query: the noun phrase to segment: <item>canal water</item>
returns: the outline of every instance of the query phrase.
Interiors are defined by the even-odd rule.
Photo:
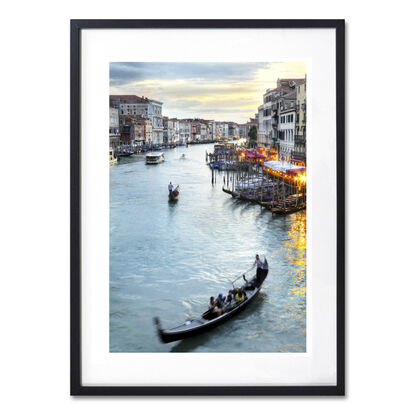
[[[211,172],[205,162],[205,151],[213,152],[213,145],[195,145],[165,151],[166,162],[158,165],[145,165],[145,155],[132,156],[110,167],[110,352],[306,352],[306,215],[304,211],[285,216],[275,216],[259,206],[234,199],[222,191],[223,177],[219,172],[212,186]],[[231,288],[229,281],[252,266],[256,252],[267,257],[270,271],[258,297],[239,315],[210,332],[182,341],[166,344],[160,343],[152,318],[158,315],[164,328],[169,328],[183,323],[186,319],[198,316],[206,310],[210,296],[225,293]],[[180,200],[175,203],[168,202],[168,185],[170,181],[181,186]]]

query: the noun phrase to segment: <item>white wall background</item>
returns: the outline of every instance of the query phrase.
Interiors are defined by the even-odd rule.
[[[2,131],[0,231],[2,245],[1,268],[0,312],[2,325],[0,348],[0,411],[6,414],[90,414],[92,410],[103,415],[118,412],[125,414],[159,412],[199,414],[249,412],[302,414],[407,413],[414,409],[412,395],[414,365],[413,304],[415,274],[413,263],[414,235],[412,161],[415,151],[413,127],[414,97],[413,15],[406,0],[389,3],[310,1],[298,0],[294,3],[263,0],[260,6],[254,2],[213,0],[203,4],[193,1],[160,2],[140,5],[137,1],[73,1],[57,2],[40,0],[3,3],[2,7],[1,40],[1,97]],[[69,393],[69,18],[345,18],[347,22],[347,227],[348,231],[347,260],[347,398],[160,398],[70,398]],[[387,129],[387,105],[390,94],[401,109],[402,120],[392,131]],[[394,199],[388,201],[388,193],[393,187]]]

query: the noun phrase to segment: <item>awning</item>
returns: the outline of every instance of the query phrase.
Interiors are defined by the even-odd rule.
[[[250,151],[246,151],[245,154],[247,158],[253,159],[257,159],[257,158],[261,159],[265,159],[266,157],[260,154],[255,153]]]
[[[297,166],[289,162],[285,161],[269,161],[264,163],[264,166],[270,169],[275,171],[279,171],[283,173],[292,174],[297,174],[306,171],[306,168],[303,166]]]

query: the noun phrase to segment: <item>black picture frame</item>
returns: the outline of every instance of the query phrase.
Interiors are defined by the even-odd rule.
[[[340,20],[71,20],[70,25],[70,188],[70,229],[71,233],[70,250],[70,299],[71,303],[70,320],[70,395],[179,395],[183,396],[204,395],[228,396],[235,395],[254,395],[258,396],[275,395],[345,395],[345,20]],[[83,386],[81,380],[81,198],[81,31],[89,29],[274,29],[311,29],[326,28],[335,30],[336,38],[336,136],[337,232],[337,306],[336,313],[337,331],[336,335],[337,347],[337,384],[333,386],[193,386],[132,387],[116,386]]]

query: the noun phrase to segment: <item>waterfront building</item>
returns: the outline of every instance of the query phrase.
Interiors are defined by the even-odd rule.
[[[238,135],[236,123],[232,122],[228,122],[228,137],[231,139],[235,138]]]
[[[271,147],[272,131],[272,107],[275,102],[275,98],[277,89],[267,89],[266,93],[263,96],[263,103],[258,109],[259,118],[258,129],[258,146],[263,147]]]
[[[123,144],[151,144],[153,139],[152,128],[152,124],[150,119],[138,115],[134,116],[128,115],[120,115],[121,135]]]
[[[217,122],[218,131],[218,138],[223,140],[228,138],[229,136],[229,126],[227,122]]]
[[[191,124],[193,120],[191,119],[182,119],[180,120],[179,121],[179,137],[180,144],[184,144],[191,140]]]
[[[140,115],[151,120],[152,126],[152,135],[153,133],[152,142],[155,144],[162,144],[163,140],[163,128],[162,107],[163,103],[143,96],[139,97],[135,95],[110,95],[110,106],[119,110],[120,116],[127,115],[135,116]]]
[[[163,116],[163,143],[164,145],[168,145],[171,143],[172,139],[172,123],[167,116]]]
[[[180,129],[179,124],[179,120],[176,119],[178,118],[173,118],[163,117],[163,143],[169,145],[178,144],[180,140],[180,135],[179,131]]]
[[[199,122],[196,121],[192,121],[191,124],[191,136],[190,134],[191,141],[195,142],[196,141],[200,141],[200,126]],[[199,129],[199,134],[198,132]]]
[[[237,128],[238,132],[237,136],[239,136],[241,138],[247,138],[248,128],[247,130],[247,125],[246,123],[244,124],[237,124]]]
[[[110,136],[111,134],[115,135],[119,134],[119,113],[118,109],[110,107],[109,110],[109,132]]]
[[[115,150],[117,149],[120,143],[120,133],[119,118],[119,114],[118,109],[109,107],[109,147]]]
[[[139,117],[134,119],[133,118],[132,128],[140,133],[137,134],[135,132],[133,138],[136,142],[140,142],[142,144],[151,144],[153,139],[153,131],[152,124],[151,120],[143,117]]]
[[[291,154],[294,149],[294,144],[296,128],[296,93],[294,91],[285,95],[279,99],[278,106],[278,144],[280,160],[291,161]]]
[[[215,141],[219,139],[220,139],[220,132],[217,121],[212,120],[208,122],[209,135],[208,135],[210,140]]]
[[[299,83],[296,88],[297,100],[296,109],[297,107],[296,128],[296,133],[294,143],[294,147],[291,160],[294,163],[298,165],[306,165],[306,78],[304,83]]]
[[[171,121],[173,125],[172,134],[173,134],[172,139],[175,144],[179,144],[180,142],[180,123],[178,119],[177,118],[173,118],[169,120]]]
[[[208,122],[205,120],[200,119],[196,119],[192,121],[191,126],[191,140],[194,141],[206,141],[208,138]]]
[[[290,160],[295,144],[296,126],[298,123],[297,94],[297,87],[306,81],[303,79],[277,79],[277,88],[274,90],[271,109],[271,146],[276,148],[280,160]]]

